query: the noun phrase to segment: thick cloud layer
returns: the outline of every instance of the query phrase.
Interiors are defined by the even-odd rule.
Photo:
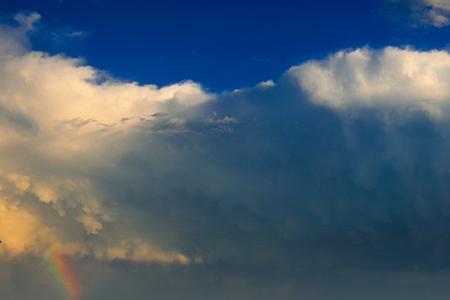
[[[450,58],[444,50],[423,52],[389,47],[378,51],[365,48],[339,52],[321,60],[313,60],[292,68],[278,81],[268,80],[254,87],[211,95],[199,84],[189,81],[164,87],[115,81],[79,60],[27,50],[22,41],[34,23],[21,21],[21,26],[2,30],[0,41],[12,41],[0,49],[0,235],[2,241],[0,282],[2,293],[11,299],[60,299],[41,258],[50,252],[72,256],[77,264],[85,299],[299,299],[394,299],[421,299],[433,288],[433,299],[447,299],[450,258],[448,182],[450,175],[448,110]]]

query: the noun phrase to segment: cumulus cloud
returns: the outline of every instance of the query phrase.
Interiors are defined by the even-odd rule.
[[[49,251],[58,251],[66,254],[96,257],[102,259],[120,259],[139,262],[186,263],[189,259],[179,252],[158,250],[157,244],[140,235],[138,228],[132,229],[126,234],[109,229],[117,222],[122,222],[120,212],[105,208],[105,200],[112,206],[115,199],[102,199],[89,177],[93,170],[114,164],[114,157],[105,157],[104,152],[117,154],[127,147],[123,138],[127,133],[143,126],[162,114],[171,114],[213,99],[198,83],[187,81],[163,87],[118,81],[108,77],[79,60],[57,55],[51,56],[41,52],[29,51],[21,39],[41,17],[37,13],[26,15],[22,14],[16,15],[19,27],[4,26],[0,33],[2,44],[6,41],[12,41],[13,47],[8,46],[0,47],[0,159],[2,163],[1,178],[1,234],[4,244],[2,251],[12,255],[30,254],[44,255]],[[94,241],[87,243],[88,236],[95,236]],[[122,235],[111,240],[112,233]],[[140,242],[127,243],[128,238]],[[109,152],[111,145],[116,150]],[[114,246],[117,240],[121,246]]]
[[[40,256],[49,253],[56,253],[81,257],[92,257],[102,260],[121,260],[137,262],[179,263],[184,264],[189,263],[189,258],[175,251],[164,251],[160,250],[144,237],[139,238],[139,234],[132,230],[129,234],[113,238],[107,233],[102,232],[104,224],[111,224],[122,221],[119,214],[114,219],[109,215],[107,210],[102,207],[101,200],[95,198],[95,191],[90,189],[87,181],[77,182],[66,179],[60,180],[51,179],[47,182],[41,179],[35,180],[27,176],[14,174],[2,174],[0,181],[0,234],[4,241],[1,253],[11,256],[28,254]],[[87,235],[95,236],[94,241],[90,243],[85,240]],[[130,237],[140,241],[135,243],[127,242]],[[46,205],[53,210],[48,211],[45,207]],[[103,243],[95,243],[99,238]],[[114,255],[120,251],[121,255]]]
[[[412,111],[424,111],[434,118],[441,118],[447,113],[450,96],[450,55],[445,51],[416,51],[412,49],[403,49],[392,47],[388,47],[379,51],[366,48],[341,51],[321,61],[314,60],[290,69],[289,75],[294,77],[302,89],[307,92],[313,102],[318,104],[327,106],[337,110],[346,110],[354,108],[369,108],[386,111],[391,110],[402,111],[404,115]]]
[[[421,51],[389,47],[379,50],[365,48],[341,51],[321,60],[312,60],[291,68],[280,80],[263,82],[254,87],[211,95],[198,83],[187,81],[162,87],[115,80],[81,60],[29,50],[17,35],[19,28],[4,27],[0,39],[14,41],[15,48],[0,46],[0,235],[2,242],[0,264],[6,259],[15,273],[14,263],[52,252],[80,258],[80,272],[85,275],[86,299],[122,299],[129,297],[131,288],[136,299],[198,299],[204,297],[206,283],[211,286],[211,299],[231,298],[236,299],[298,299],[306,289],[311,297],[330,299],[333,293],[323,289],[323,276],[335,275],[338,287],[343,274],[351,274],[348,285],[353,293],[355,278],[373,279],[373,269],[380,270],[380,278],[393,271],[401,277],[412,268],[420,272],[449,267],[450,236],[448,226],[450,207],[448,200],[450,175],[448,115],[450,60],[446,51]],[[41,285],[20,299],[51,299]],[[0,271],[0,282],[15,281],[13,274],[9,279]],[[22,295],[26,289],[10,290],[8,295]],[[387,116],[403,121],[385,123]],[[303,283],[315,273],[315,281]],[[135,264],[109,264],[114,261]],[[366,291],[354,299],[364,298]]]

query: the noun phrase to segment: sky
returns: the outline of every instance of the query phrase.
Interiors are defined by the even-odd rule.
[[[419,1],[401,1],[397,3],[390,1],[371,0],[359,1],[293,1],[281,0],[276,2],[268,1],[151,1],[131,0],[126,2],[97,0],[67,1],[50,0],[31,1],[0,1],[0,13],[5,21],[18,12],[37,12],[44,18],[40,24],[36,24],[41,30],[32,34],[33,48],[53,54],[64,53],[73,57],[81,57],[98,69],[110,72],[113,76],[126,80],[165,85],[188,79],[200,82],[214,92],[252,86],[262,81],[281,76],[288,68],[313,58],[322,58],[339,50],[366,46],[381,48],[387,45],[402,47],[410,45],[423,50],[447,48],[448,44],[446,37],[450,32],[446,26],[440,26],[438,31],[434,26],[419,26],[417,18],[409,16],[420,9]]]
[[[0,1],[0,241],[0,298],[8,300],[120,300],[230,299],[255,300],[288,299],[323,300],[384,300],[447,299],[450,292],[450,198],[450,54],[449,50],[450,0],[428,0],[227,2],[199,1],[17,1]]]

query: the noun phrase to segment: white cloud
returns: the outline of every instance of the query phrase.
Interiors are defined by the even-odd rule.
[[[90,175],[96,169],[117,164],[115,154],[121,153],[130,146],[126,141],[127,135],[161,115],[167,115],[168,120],[179,120],[171,115],[211,100],[213,96],[205,91],[199,84],[189,81],[159,87],[155,85],[143,85],[133,82],[124,82],[105,77],[101,72],[77,59],[26,50],[26,40],[22,40],[40,17],[37,13],[26,15],[16,15],[20,27],[2,27],[0,31],[0,44],[6,40],[10,46],[0,45],[0,175],[0,235],[4,241],[1,252],[7,255],[20,255],[24,254],[43,255],[50,251],[56,251],[71,255],[92,256],[101,259],[118,259],[138,262],[187,263],[190,259],[175,250],[160,250],[157,241],[144,237],[139,229],[123,225],[130,223],[123,219],[120,209],[112,209],[116,200],[100,196],[97,187],[93,185]],[[119,249],[126,248],[118,255]],[[184,126],[179,121],[176,126]],[[121,228],[127,228],[126,234]]]
[[[257,84],[256,86],[262,89],[265,89],[274,87],[276,85],[274,81],[272,80],[265,80],[267,81],[263,81]]]
[[[434,118],[441,118],[444,114],[450,100],[450,55],[444,51],[417,51],[410,49],[403,49],[392,47],[388,47],[379,51],[363,48],[346,51],[341,51],[321,61],[314,60],[290,69],[289,75],[295,78],[300,86],[309,96],[314,103],[327,106],[337,110],[343,110],[360,107],[372,108],[387,111],[393,109],[397,111],[424,111]]]
[[[211,96],[204,92],[199,84],[189,81],[160,88],[154,85],[139,85],[135,83],[106,80],[100,83],[102,75],[92,67],[82,65],[81,61],[60,56],[50,56],[37,52],[32,52],[25,55],[9,59],[3,63],[0,88],[4,92],[0,98],[0,105],[11,112],[15,112],[34,123],[42,130],[48,130],[59,123],[75,120],[94,120],[99,123],[114,124],[126,117],[145,117],[157,112],[170,110],[173,106],[180,108],[196,105],[211,99]],[[8,101],[14,95],[14,101]]]

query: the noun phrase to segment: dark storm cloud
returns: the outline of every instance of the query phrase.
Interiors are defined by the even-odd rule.
[[[436,87],[429,92],[427,105],[422,106],[421,96],[402,102],[405,95],[397,89],[399,83],[391,80],[382,93],[358,99],[370,106],[355,104],[357,90],[340,89],[348,100],[343,108],[335,109],[333,105],[313,99],[306,83],[289,73],[270,89],[250,88],[218,95],[215,100],[176,115],[166,116],[142,127],[127,138],[126,143],[133,151],[124,152],[116,167],[97,177],[96,182],[105,193],[127,207],[128,219],[134,220],[148,235],[189,255],[202,258],[203,264],[191,266],[187,272],[189,278],[179,279],[183,271],[174,270],[165,275],[178,280],[175,286],[190,286],[191,297],[252,299],[295,298],[303,295],[309,299],[341,299],[378,298],[396,294],[399,299],[421,299],[433,285],[435,299],[444,299],[447,291],[444,284],[450,262],[447,254],[450,249],[448,185],[450,161],[447,157],[450,136],[446,105]],[[339,72],[333,85],[339,85],[341,80],[358,89],[358,85],[352,85],[353,72],[359,72],[359,66],[351,58]],[[392,71],[402,85],[409,85],[408,61],[403,65],[379,71],[385,75]],[[154,294],[163,299],[176,299],[180,294],[159,282],[160,291]],[[314,81],[320,89],[331,83],[319,76]],[[178,123],[172,126],[168,119],[184,119],[181,131]],[[415,53],[401,49],[401,55],[414,57]],[[144,299],[148,290],[141,286],[142,294],[135,297]],[[369,84],[375,73],[367,69]],[[442,78],[431,84],[445,84],[447,79]],[[211,294],[204,296],[209,290],[204,285],[211,286]],[[231,122],[211,122],[225,119]]]
[[[444,124],[437,124],[422,113],[401,124],[386,125],[382,117],[370,111],[363,112],[351,119],[337,115],[332,111],[317,107],[302,99],[295,87],[286,82],[270,91],[249,90],[225,95],[203,108],[201,115],[208,116],[218,111],[224,116],[232,116],[239,122],[230,126],[231,130],[219,131],[209,123],[196,120],[187,121],[187,129],[181,133],[170,134],[160,133],[144,140],[140,134],[127,142],[133,145],[133,152],[124,154],[117,168],[102,176],[100,186],[135,209],[137,215],[161,228],[165,239],[175,239],[184,250],[213,261],[224,260],[230,263],[282,266],[288,269],[306,266],[349,268],[400,268],[413,264],[426,268],[448,265],[447,251],[450,241],[444,238],[447,232],[448,206],[446,181],[449,163],[445,156],[448,134]]]
[[[3,133],[0,143],[0,161],[4,169],[0,175],[0,234],[9,236],[1,252],[0,290],[10,299],[56,299],[60,297],[42,258],[49,251],[60,251],[75,261],[85,299],[299,299],[420,299],[427,295],[435,299],[447,299],[450,263],[449,143],[450,57],[445,51],[422,52],[388,47],[378,51],[365,48],[339,52],[319,61],[310,61],[290,69],[276,82],[268,81],[250,88],[210,96],[199,84],[189,81],[161,88],[111,80],[98,81],[99,72],[77,60],[28,51],[14,55],[0,47],[1,68],[0,125]],[[29,135],[34,128],[40,128],[37,135]]]

